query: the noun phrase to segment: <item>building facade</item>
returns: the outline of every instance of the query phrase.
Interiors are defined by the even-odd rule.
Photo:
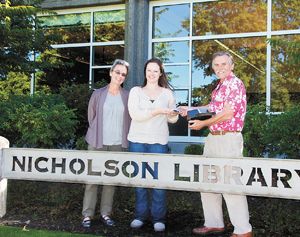
[[[273,46],[268,40],[282,40],[286,42],[300,42],[300,6],[299,1],[269,0],[243,0],[239,1],[229,0],[220,1],[210,0],[161,0],[157,1],[145,0],[112,0],[66,1],[44,0],[42,7],[56,11],[56,15],[40,16],[43,22],[42,26],[49,30],[58,32],[62,37],[52,45],[54,52],[62,60],[75,59],[74,68],[68,72],[67,77],[75,83],[87,83],[93,88],[98,81],[108,79],[108,72],[114,58],[124,58],[132,65],[125,86],[129,89],[136,85],[141,85],[143,78],[143,69],[145,61],[152,57],[158,57],[163,61],[177,100],[177,105],[200,105],[208,102],[211,90],[215,85],[216,79],[210,67],[211,56],[215,51],[227,50],[235,57],[235,74],[244,81],[247,91],[248,104],[264,104],[273,112],[280,112],[286,106],[300,102],[300,80],[299,63],[291,60],[292,52],[288,45]],[[187,123],[182,117],[178,123],[170,127],[170,141],[174,144],[184,142],[203,142],[202,132],[192,132],[187,127]],[[53,77],[63,77],[65,72],[58,70],[52,73]]]

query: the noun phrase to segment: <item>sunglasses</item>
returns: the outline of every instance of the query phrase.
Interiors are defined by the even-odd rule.
[[[120,71],[114,70],[114,71],[119,77],[120,75],[125,78],[127,75],[128,74],[122,73]]]

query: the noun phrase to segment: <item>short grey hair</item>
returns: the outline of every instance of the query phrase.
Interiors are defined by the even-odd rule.
[[[228,57],[230,60],[232,66],[234,63],[233,57],[232,56],[229,52],[225,51],[219,51],[215,53],[214,53],[212,57],[212,63],[216,57],[223,56],[228,56]]]
[[[122,65],[126,67],[128,73],[129,69],[130,64],[126,61],[121,59],[116,59],[113,63],[112,68],[111,66],[110,72],[112,72],[117,65]]]

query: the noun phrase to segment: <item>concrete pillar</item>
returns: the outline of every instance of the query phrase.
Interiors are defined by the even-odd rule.
[[[128,78],[125,83],[125,88],[129,89],[137,85],[142,85],[144,78],[144,74],[143,70],[144,68],[144,64],[148,58],[148,46],[149,12],[149,0],[126,0],[126,5],[125,28],[125,58],[131,65]]]
[[[2,159],[3,161],[2,152],[2,148],[8,148],[9,146],[9,141],[5,138],[1,136],[0,137],[0,218],[4,216],[6,212],[6,208],[7,190],[7,179],[3,178],[2,177]]]

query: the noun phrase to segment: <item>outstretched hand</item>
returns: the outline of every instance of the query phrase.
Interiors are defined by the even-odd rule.
[[[176,109],[178,109],[180,115],[184,117],[188,116],[187,115],[187,113],[190,108],[187,106],[180,106]]]
[[[192,130],[200,130],[208,125],[206,124],[205,120],[191,120],[189,121],[188,122],[188,127]]]
[[[174,109],[164,108],[158,108],[156,109],[151,113],[155,116],[161,114],[171,116],[175,116],[179,114],[179,112],[177,111],[172,110]]]

